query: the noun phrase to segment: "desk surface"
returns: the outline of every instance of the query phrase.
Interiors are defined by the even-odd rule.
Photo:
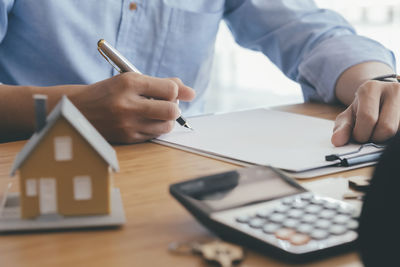
[[[173,183],[195,177],[240,168],[239,166],[152,143],[145,143],[135,145],[115,146],[122,171],[114,175],[115,186],[120,188],[126,213],[127,223],[121,229],[59,232],[36,234],[17,234],[0,236],[0,266],[152,266],[207,266],[198,256],[190,255],[180,256],[172,255],[167,252],[167,245],[173,241],[187,241],[202,240],[210,237],[209,232],[198,223],[168,193],[168,186]],[[0,144],[0,192],[4,190],[10,168],[14,157],[26,142],[22,141]],[[299,104],[278,108],[286,111],[304,114],[330,119],[334,119],[340,108],[316,104]],[[362,266],[355,252],[351,252],[306,265],[309,266]],[[248,249],[246,258],[241,266],[286,266],[288,265]],[[372,168],[365,168],[335,175],[345,177],[350,175],[369,174]],[[17,190],[16,179],[13,179],[13,190]]]

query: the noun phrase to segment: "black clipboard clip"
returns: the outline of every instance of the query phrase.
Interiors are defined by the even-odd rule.
[[[369,153],[355,156],[350,156],[359,153],[363,148],[371,146],[376,148],[380,148],[382,149],[386,146],[382,145],[378,145],[373,143],[367,143],[362,145],[357,149],[357,150],[341,154],[334,154],[326,155],[325,158],[326,161],[334,161],[338,160],[340,161],[337,165],[337,166],[346,167],[354,166],[355,165],[360,164],[377,161],[383,152],[383,150],[381,150]]]

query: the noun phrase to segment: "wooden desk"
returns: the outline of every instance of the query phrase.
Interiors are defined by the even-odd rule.
[[[126,225],[119,229],[109,230],[72,231],[35,234],[17,234],[0,236],[0,267],[31,266],[164,266],[206,266],[200,257],[192,255],[184,256],[171,255],[167,251],[167,245],[173,241],[186,241],[202,239],[209,237],[208,231],[199,224],[168,193],[168,186],[172,183],[200,176],[234,169],[240,167],[235,165],[151,143],[134,145],[120,146],[115,147],[120,163],[121,171],[115,175],[115,186],[120,188],[122,196],[127,219]],[[14,158],[25,142],[4,143],[0,145],[0,179],[3,183],[0,190],[4,190],[6,180]],[[316,104],[301,104],[278,108],[283,110],[316,116],[330,119],[334,119],[340,108]],[[362,266],[355,251],[344,254],[303,266]],[[246,259],[241,266],[288,266],[283,263],[269,258],[253,251],[248,251]],[[372,169],[365,168],[339,174],[343,176],[359,174],[368,174]],[[16,178],[12,187],[16,190]]]

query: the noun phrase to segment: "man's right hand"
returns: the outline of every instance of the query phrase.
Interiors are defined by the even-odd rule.
[[[179,78],[156,78],[134,73],[124,73],[91,85],[60,85],[48,87],[18,86],[0,84],[0,142],[29,138],[34,129],[34,94],[44,94],[48,96],[48,111],[51,111],[63,95],[67,96],[107,140],[114,143],[134,143],[148,140],[168,132],[172,129],[176,119],[181,114],[176,100],[191,101],[195,96],[194,90],[184,85]]]
[[[180,116],[180,111],[176,100],[191,101],[195,96],[194,90],[187,86],[178,78],[157,78],[130,72],[127,72],[113,77],[84,87],[68,95],[69,98],[107,140],[114,143],[133,143],[142,142],[156,137],[172,130],[176,119]]]

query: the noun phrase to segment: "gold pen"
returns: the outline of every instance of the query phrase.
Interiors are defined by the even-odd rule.
[[[98,40],[98,46],[97,48],[100,53],[117,71],[121,73],[126,72],[133,72],[141,74],[141,72],[131,63],[120,53],[113,47],[107,42],[103,39]],[[193,129],[182,116],[181,116],[176,119],[176,121],[182,126],[188,128],[188,129],[193,130]]]

